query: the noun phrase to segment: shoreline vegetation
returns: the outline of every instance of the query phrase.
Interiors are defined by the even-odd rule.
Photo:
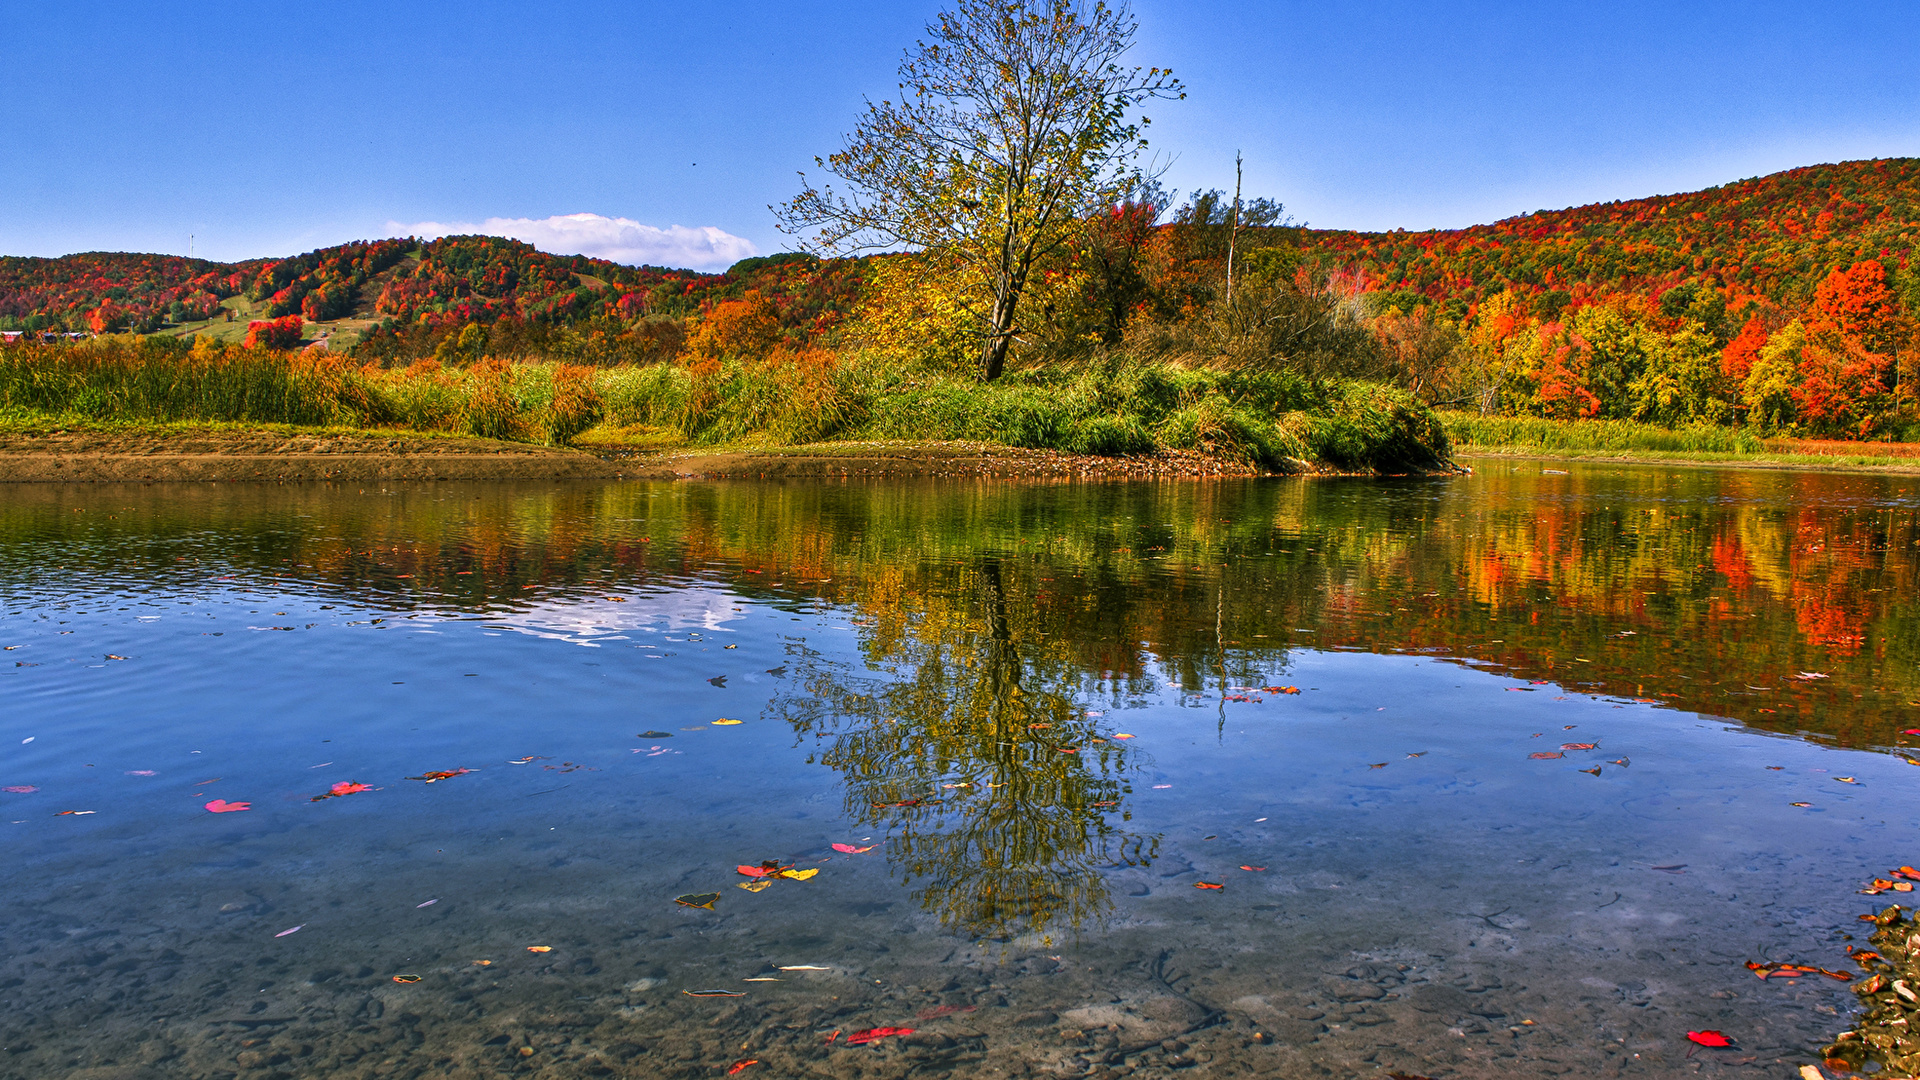
[[[1920,443],[1803,439],[1763,435],[1747,430],[1704,425],[1675,428],[1619,420],[1562,420],[1440,412],[1456,460],[1467,462],[1515,457],[1631,464],[1717,466],[1824,471],[1860,471],[1920,474]]]
[[[0,470],[13,479],[46,478],[48,466],[27,467],[28,457],[69,459],[59,476],[74,476],[82,457],[102,479],[138,470],[141,457],[152,472],[163,458],[286,457],[287,469],[256,465],[257,475],[318,478],[312,458],[387,457],[396,480],[409,460],[422,475],[474,477],[479,453],[512,458],[507,475],[533,475],[544,461],[561,475],[628,475],[723,468],[732,473],[1046,475],[1244,475],[1321,472],[1393,474],[1450,471],[1446,436],[1435,414],[1402,389],[1355,379],[1309,379],[1299,374],[1122,361],[1014,370],[993,382],[871,354],[815,352],[766,360],[600,367],[482,358],[461,366],[424,358],[402,368],[358,362],[324,351],[287,352],[266,347],[119,336],[70,345],[23,343],[0,351]],[[234,472],[230,461],[202,463],[223,475]],[[193,472],[181,459],[166,476]]]

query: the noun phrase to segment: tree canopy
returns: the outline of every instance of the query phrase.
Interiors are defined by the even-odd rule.
[[[1020,334],[1019,305],[1038,263],[1063,246],[1086,219],[1110,206],[1141,181],[1147,118],[1133,113],[1149,99],[1184,96],[1180,83],[1166,69],[1121,66],[1137,27],[1128,7],[1072,0],[959,0],[927,28],[927,38],[907,51],[899,69],[901,101],[872,101],[839,152],[815,162],[845,186],[812,186],[776,210],[782,228],[824,253],[906,249],[931,255],[930,264],[962,285],[963,304],[980,333],[980,375],[989,381],[1001,374],[1011,341]]]

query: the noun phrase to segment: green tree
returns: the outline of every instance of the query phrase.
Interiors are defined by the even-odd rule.
[[[1012,341],[1021,334],[1020,304],[1038,264],[1063,250],[1086,220],[1139,186],[1147,120],[1132,113],[1149,99],[1185,96],[1169,70],[1120,66],[1137,30],[1128,6],[1071,0],[955,0],[900,63],[901,101],[868,101],[866,112],[839,152],[816,164],[845,183],[847,191],[811,186],[775,211],[781,230],[801,236],[817,251],[839,253],[906,248],[929,253],[928,265],[952,268],[982,285],[961,301],[981,334],[979,372],[986,381],[1000,376]]]

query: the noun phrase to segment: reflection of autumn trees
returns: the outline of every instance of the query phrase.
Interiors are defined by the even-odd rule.
[[[846,778],[846,814],[858,822],[888,829],[888,859],[907,881],[923,882],[919,897],[945,924],[982,937],[1079,928],[1111,907],[1101,868],[1150,862],[1159,839],[1120,829],[1129,753],[1124,743],[1102,739],[1081,695],[1089,677],[1061,644],[1031,639],[1028,596],[1012,592],[999,559],[988,558],[971,567],[947,566],[920,576],[923,588],[894,595],[922,601],[880,616],[901,628],[868,657],[894,675],[866,679],[809,652],[794,693],[778,705],[798,731],[824,741],[822,759]]]
[[[246,581],[295,583],[399,610],[417,606],[491,612],[619,587],[624,593],[703,578],[775,604],[817,599],[864,614],[860,644],[871,662],[913,671],[941,628],[983,625],[981,567],[994,560],[1018,633],[1024,686],[1071,687],[1088,701],[1127,702],[1169,685],[1207,693],[1268,678],[1292,645],[1441,652],[1594,691],[1652,698],[1781,730],[1816,730],[1850,745],[1892,744],[1919,696],[1920,542],[1908,478],[1686,469],[1575,469],[1573,476],[1542,476],[1537,465],[1487,464],[1472,481],[1328,480],[1144,484],[898,483],[894,484],[440,485],[365,491],[306,487],[105,490],[80,514],[72,491],[24,486],[0,506],[0,576],[26,581],[63,567],[115,574],[144,559],[142,573],[197,586],[216,568]],[[949,644],[935,655],[953,672],[963,653]],[[1790,682],[1799,671],[1831,673],[1827,681]]]

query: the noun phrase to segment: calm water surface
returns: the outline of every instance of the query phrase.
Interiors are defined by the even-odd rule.
[[[806,1077],[1792,1075],[1850,1016],[1852,994],[1828,978],[1756,981],[1746,960],[1843,966],[1867,879],[1920,858],[1920,774],[1900,750],[1920,723],[1920,483],[1899,478],[1494,462],[1469,479],[1071,485],[954,483],[0,487],[0,1077],[713,1077]],[[1737,1049],[1699,1050],[1686,1031],[1723,1029]],[[739,871],[766,863],[813,875],[757,881]]]

